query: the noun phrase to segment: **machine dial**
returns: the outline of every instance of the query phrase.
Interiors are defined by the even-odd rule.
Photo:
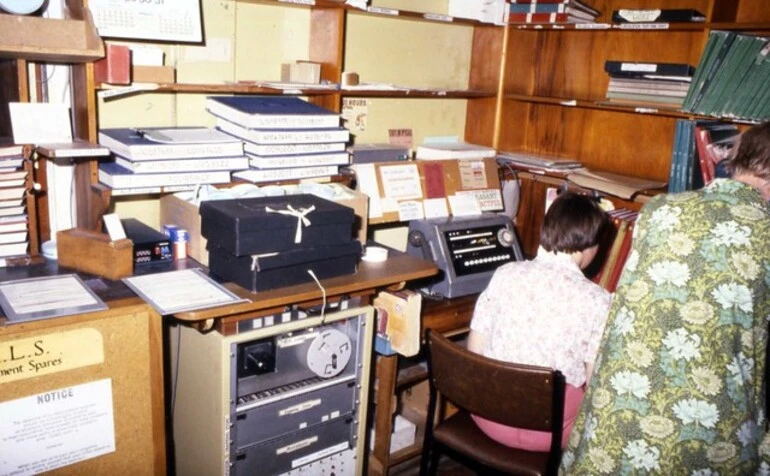
[[[347,335],[340,331],[335,329],[329,329],[323,331],[314,339],[309,348],[307,354],[307,366],[317,375],[324,378],[330,378],[336,376],[344,370],[350,360],[352,352],[352,344],[350,339]]]
[[[514,236],[512,230],[505,228],[501,228],[497,234],[498,242],[502,245],[508,247],[512,246],[514,240]]]

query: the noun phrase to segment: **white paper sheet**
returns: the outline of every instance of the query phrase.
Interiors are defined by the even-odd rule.
[[[0,438],[3,455],[0,459],[0,475],[34,475],[52,470],[116,451],[111,379],[104,379],[84,384],[63,388],[0,403]]]
[[[199,268],[182,270],[123,278],[122,281],[162,315],[169,315],[174,313],[214,307],[241,302],[249,302],[245,299],[242,299],[208,277]]]
[[[49,277],[25,279],[0,283],[0,305],[8,318],[10,322],[17,322],[42,319],[107,309],[106,304],[87,287],[77,275],[71,274]]]

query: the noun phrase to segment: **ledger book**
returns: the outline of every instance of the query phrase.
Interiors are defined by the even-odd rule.
[[[340,115],[334,112],[292,96],[215,96],[206,98],[206,109],[214,115],[246,128],[263,129],[309,128],[334,128],[340,126]]]

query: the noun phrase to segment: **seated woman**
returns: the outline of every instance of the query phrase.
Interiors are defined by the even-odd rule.
[[[506,264],[497,269],[488,286],[477,300],[467,347],[472,351],[497,360],[559,369],[564,375],[567,385],[566,392],[562,448],[566,443],[582,401],[585,385],[590,377],[610,305],[611,294],[585,277],[582,271],[596,256],[600,236],[607,222],[607,215],[592,198],[567,191],[555,199],[545,216],[541,232],[540,248],[535,259]],[[507,446],[534,451],[548,451],[550,444],[551,434],[509,427],[474,416],[476,423],[489,437]]]

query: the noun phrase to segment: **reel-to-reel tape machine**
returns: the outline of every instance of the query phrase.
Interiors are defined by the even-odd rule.
[[[365,414],[372,341],[371,333],[372,309],[367,306],[316,317],[290,320],[282,324],[230,336],[193,333],[184,327],[181,354],[185,356],[185,348],[195,348],[197,352],[207,353],[206,348],[218,347],[227,361],[220,376],[209,376],[210,383],[218,379],[224,386],[224,397],[217,406],[225,429],[221,442],[225,449],[219,460],[225,462],[219,474],[240,475],[278,475],[315,474],[355,475],[362,470]],[[177,468],[187,474],[215,474],[201,466],[209,464],[210,458],[202,455],[217,447],[217,439],[188,433],[195,425],[175,421],[177,448]],[[184,368],[180,367],[183,382],[190,383]],[[177,398],[186,399],[180,392]]]

